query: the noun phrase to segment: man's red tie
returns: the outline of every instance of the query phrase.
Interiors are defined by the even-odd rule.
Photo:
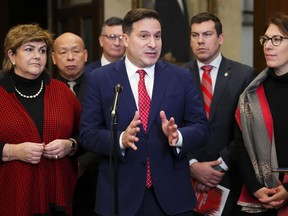
[[[210,73],[213,67],[214,66],[206,65],[201,67],[204,71],[202,77],[202,89],[204,100],[204,105],[206,113],[207,119],[209,119],[210,111],[210,107],[213,95],[212,92],[212,82]]]
[[[145,82],[145,78],[146,72],[143,70],[138,70],[139,76],[140,78],[138,84],[138,104],[140,113],[140,117],[143,127],[146,133],[148,123],[148,119],[150,110],[150,98],[146,88]],[[146,187],[148,188],[152,186],[152,181],[150,169],[150,161],[148,156],[147,161],[147,170],[146,183]]]

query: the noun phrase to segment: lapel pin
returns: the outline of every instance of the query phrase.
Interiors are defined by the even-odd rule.
[[[228,76],[228,72],[227,71],[224,75],[226,78]]]

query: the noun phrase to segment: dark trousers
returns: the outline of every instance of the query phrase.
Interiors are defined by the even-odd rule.
[[[143,201],[138,211],[135,216],[167,216],[167,215],[162,209],[158,202],[154,191],[153,186],[149,189],[146,189],[145,195],[144,196]],[[188,211],[190,212],[187,212],[175,215],[176,216],[193,216],[192,211]],[[172,197],[171,199],[173,199]]]
[[[96,197],[96,189],[98,172],[90,172],[86,170],[83,175],[79,178],[78,178],[76,187],[74,192],[73,201],[73,216],[95,216],[96,214],[94,211],[95,207]]]

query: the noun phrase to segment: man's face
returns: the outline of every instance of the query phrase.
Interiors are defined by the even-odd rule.
[[[99,36],[99,41],[100,45],[103,49],[103,53],[106,59],[110,61],[111,62],[113,62],[122,58],[125,52],[125,47],[121,38],[123,34],[122,27],[121,25],[117,25],[113,26],[105,26],[105,27],[101,36]]]
[[[224,37],[222,34],[218,36],[215,28],[215,24],[213,21],[209,20],[201,23],[196,23],[192,24],[191,28],[191,32],[190,45],[194,54],[198,60],[206,64],[208,64],[215,59],[218,55],[220,51],[220,47],[224,42]]]
[[[155,64],[159,58],[161,51],[162,46],[161,33],[161,27],[159,21],[155,19],[151,18],[146,18],[136,22],[132,24],[132,32],[128,35],[124,33],[123,40],[126,47],[126,53],[127,57],[133,64],[139,68],[144,68]]]
[[[84,45],[82,39],[76,35],[75,35],[71,33],[64,33],[64,34],[60,36],[55,40],[54,45],[54,50],[52,54],[52,58],[53,62],[58,68],[60,73],[65,79],[70,80],[74,80],[76,79],[83,73],[85,64],[86,63],[88,54],[86,49],[84,49]]]

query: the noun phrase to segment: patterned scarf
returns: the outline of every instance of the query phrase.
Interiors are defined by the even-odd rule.
[[[279,174],[271,172],[272,168],[278,167],[273,128],[273,121],[262,83],[268,77],[268,67],[258,75],[250,84],[240,96],[238,106],[236,112],[236,119],[241,129],[244,145],[250,158],[258,181],[266,187],[270,188],[277,187]],[[247,212],[254,213],[268,211],[260,203],[247,192],[244,185],[238,203],[238,205],[242,206],[242,211]]]

